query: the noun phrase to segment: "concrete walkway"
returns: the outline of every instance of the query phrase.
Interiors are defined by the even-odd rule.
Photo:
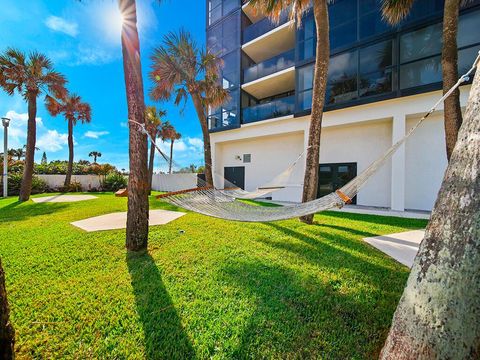
[[[126,229],[127,212],[116,212],[118,213],[113,213],[90,218],[70,223],[75,226],[88,232],[101,231],[107,230],[122,229]],[[149,226],[160,225],[164,225],[185,215],[185,213],[181,212],[162,210],[151,210],[149,213]]]
[[[414,230],[411,231],[386,235],[374,237],[364,238],[363,240],[401,263],[411,268],[415,257],[418,251],[420,243],[423,239],[425,234],[425,230]]]
[[[60,195],[49,196],[43,197],[38,197],[32,198],[32,201],[36,203],[58,203],[73,202],[84,201],[88,200],[97,199],[97,197],[92,195],[64,195],[60,194]]]

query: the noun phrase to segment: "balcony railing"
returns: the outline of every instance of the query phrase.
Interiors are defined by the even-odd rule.
[[[257,105],[243,109],[243,123],[250,123],[258,121],[290,115],[294,113],[295,107],[295,96],[290,96],[275,100],[271,102]]]
[[[288,68],[294,66],[295,62],[295,50],[293,49],[286,52],[264,61],[244,70],[244,83],[250,82]]]
[[[285,24],[289,19],[289,11],[283,11],[278,22],[275,22],[266,17],[258,22],[251,25],[245,28],[243,32],[243,42],[244,44],[272,30],[281,25]]]

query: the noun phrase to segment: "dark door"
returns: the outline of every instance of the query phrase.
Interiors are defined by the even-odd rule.
[[[320,197],[327,195],[332,192],[340,188],[354,178],[357,174],[357,163],[334,163],[330,164],[319,164],[319,173],[318,192],[317,196]],[[351,203],[356,204],[356,196]]]
[[[232,187],[232,184],[237,187],[244,189],[245,187],[245,167],[225,167],[224,170],[224,177],[226,181],[225,180],[224,188],[227,188]]]

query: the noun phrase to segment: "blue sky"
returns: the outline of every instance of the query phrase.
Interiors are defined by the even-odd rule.
[[[80,2],[73,0],[2,0],[0,15],[0,52],[9,47],[14,47],[26,52],[36,50],[45,54],[55,63],[55,69],[67,77],[69,91],[79,95],[92,106],[93,115],[91,124],[78,124],[74,130],[75,148],[75,160],[88,159],[88,153],[94,150],[102,152],[101,162],[109,162],[120,168],[128,169],[128,130],[126,125],[127,113],[120,39],[120,19],[116,0],[84,0]],[[200,46],[205,45],[205,1],[199,0],[176,1],[168,0],[160,3],[156,0],[137,0],[143,73],[146,93],[150,86],[147,74],[150,67],[150,55],[155,47],[161,44],[162,36],[170,31],[175,31],[182,27],[190,31]],[[175,145],[174,161],[179,165],[186,166],[192,163],[200,165],[203,157],[200,125],[190,100],[182,114],[172,103],[153,103],[146,94],[146,102],[168,110],[168,118],[184,138]],[[46,111],[42,97],[38,98],[37,145],[41,150],[36,152],[36,161],[40,160],[44,150],[47,154],[48,160],[67,159],[68,155],[66,121],[61,117],[53,118]],[[26,141],[27,105],[19,95],[11,97],[0,90],[0,115],[11,117],[9,148],[20,148]],[[157,155],[156,170],[166,169]],[[0,139],[0,145],[3,150],[3,135]]]

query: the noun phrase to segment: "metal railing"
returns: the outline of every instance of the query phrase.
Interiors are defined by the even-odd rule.
[[[258,79],[275,73],[282,70],[286,69],[295,65],[295,48],[286,52],[264,61],[255,65],[244,70],[244,84]]]

